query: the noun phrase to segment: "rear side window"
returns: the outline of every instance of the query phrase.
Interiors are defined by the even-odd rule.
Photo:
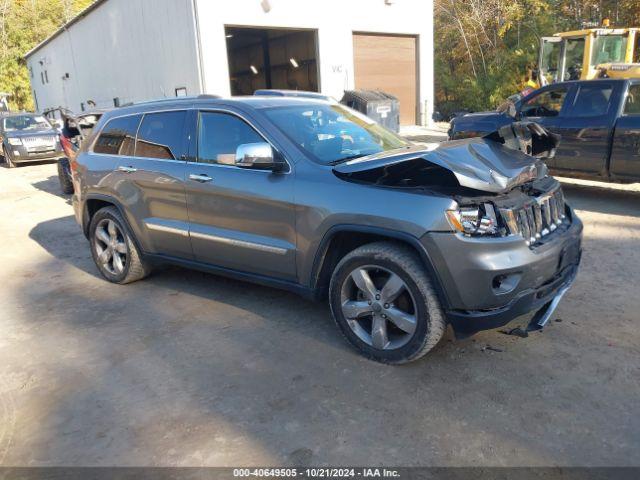
[[[201,112],[199,122],[198,149],[198,161],[205,163],[224,164],[234,165],[236,149],[240,145],[250,143],[264,142],[265,140],[248,124],[236,116],[228,114],[211,112]]]
[[[166,112],[145,114],[139,129],[136,143],[135,156],[162,159],[175,160],[180,158],[183,153],[184,145],[184,124],[186,115],[186,111],[172,111]]]
[[[133,156],[134,150],[136,133],[141,119],[141,115],[134,115],[125,117],[115,118],[107,122],[95,143],[93,150],[96,153],[112,155]]]
[[[640,114],[640,84],[630,85],[628,92],[627,99],[626,98],[624,113],[633,115]]]
[[[606,115],[609,109],[610,99],[612,92],[612,85],[580,85],[579,89],[574,100],[570,116],[577,117],[585,117]]]

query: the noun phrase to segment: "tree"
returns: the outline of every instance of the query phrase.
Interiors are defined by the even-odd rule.
[[[31,49],[50,35],[79,12],[91,4],[93,0],[0,0],[0,37],[2,44],[0,51],[0,91],[11,93],[10,104],[14,109],[33,109],[33,101],[29,81],[29,76],[23,56]]]
[[[540,37],[563,31],[582,28],[585,21],[599,24],[605,16],[611,19],[612,25],[625,27],[640,26],[640,0],[435,0],[435,55],[436,101],[440,110],[445,113],[463,109],[478,111],[493,108],[509,96],[521,90],[524,78],[537,61]]]

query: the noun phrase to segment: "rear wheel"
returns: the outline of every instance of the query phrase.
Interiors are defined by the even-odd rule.
[[[117,208],[113,207],[105,207],[98,211],[92,218],[89,231],[91,248],[94,261],[103,276],[112,283],[125,284],[142,279],[150,273],[151,269],[149,264],[143,258],[126,226]]]
[[[71,194],[74,192],[73,181],[72,183],[69,161],[67,158],[62,158],[57,160],[57,166],[58,176],[62,192],[66,194]]]
[[[384,363],[399,364],[410,362],[421,357],[434,347],[443,336],[446,325],[443,312],[431,281],[423,266],[421,259],[410,249],[402,245],[389,242],[379,242],[362,246],[345,256],[335,269],[330,286],[330,305],[336,323],[349,342],[370,358]]]

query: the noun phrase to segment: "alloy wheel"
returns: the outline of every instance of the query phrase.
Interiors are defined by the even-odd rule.
[[[97,262],[108,272],[113,275],[120,275],[124,272],[128,258],[128,248],[122,230],[115,221],[106,218],[100,221],[96,227],[94,237],[94,245],[96,253]]]
[[[341,306],[343,315],[351,329],[357,337],[368,345],[376,349],[387,350],[399,348],[408,343],[414,335],[417,324],[417,312],[416,303],[407,285],[400,276],[383,267],[374,265],[366,265],[354,269],[344,280],[341,291]]]

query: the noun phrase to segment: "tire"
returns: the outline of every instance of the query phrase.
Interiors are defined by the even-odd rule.
[[[116,207],[111,206],[103,208],[96,212],[91,220],[89,230],[89,237],[92,255],[95,263],[103,277],[112,283],[127,284],[142,279],[151,273],[151,266],[145,261],[120,213]],[[112,238],[116,238],[111,246],[111,261],[104,263],[103,259],[109,257],[108,251],[103,258],[101,255],[105,250],[109,250],[109,243]],[[116,234],[112,236],[111,221],[116,228]],[[116,262],[116,257],[120,258],[120,262]],[[123,266],[120,270],[117,265]],[[105,232],[108,238],[104,236]]]
[[[60,184],[61,189],[64,194],[71,194],[74,192],[73,181],[72,183],[69,161],[67,158],[62,158],[57,160],[57,166],[58,176]]]
[[[5,151],[4,144],[3,144],[0,152],[0,156],[2,157],[6,167],[9,168],[14,168],[17,166],[16,165],[12,160],[9,153]]]
[[[345,256],[334,269],[329,287],[329,302],[335,322],[347,340],[368,358],[387,364],[403,364],[419,359],[432,349],[442,338],[446,329],[445,316],[430,278],[419,256],[411,249],[401,244],[390,242],[376,242],[359,247]],[[364,269],[373,283],[364,282],[372,288],[360,290],[354,279],[359,277]],[[397,296],[380,294],[397,291],[402,292]],[[346,309],[347,305],[358,305],[356,310]],[[385,289],[392,283],[403,287]],[[410,319],[411,322],[399,322],[398,319]],[[391,298],[391,303],[384,303],[386,298]],[[365,312],[368,308],[372,310],[371,314]],[[367,338],[367,330],[372,331]],[[355,318],[353,312],[358,312]]]

